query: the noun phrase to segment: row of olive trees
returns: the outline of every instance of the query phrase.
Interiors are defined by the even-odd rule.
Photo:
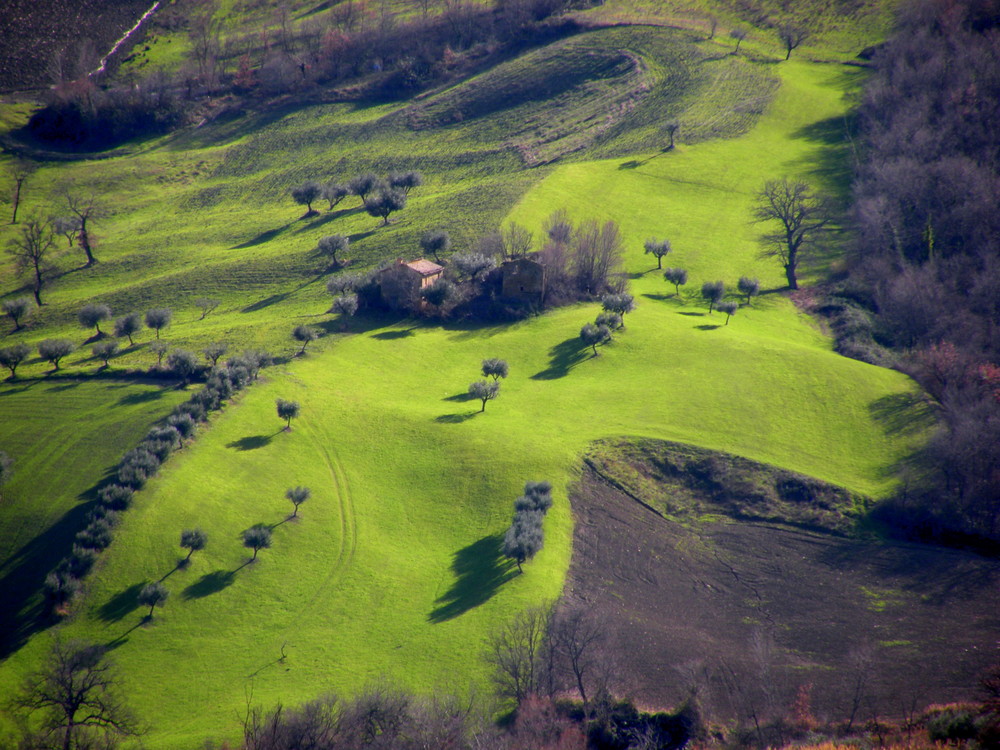
[[[389,224],[389,214],[405,208],[409,192],[424,183],[423,175],[415,171],[391,172],[383,178],[371,173],[361,174],[344,183],[333,180],[322,182],[315,180],[308,180],[292,188],[290,194],[295,203],[307,207],[306,217],[317,214],[311,205],[320,200],[327,200],[328,211],[333,211],[347,196],[352,195],[359,197],[365,210],[371,215],[382,218],[384,224]]]
[[[170,345],[160,339],[160,332],[170,324],[174,313],[168,308],[155,308],[147,311],[143,317],[134,312],[115,319],[113,328],[116,338],[109,338],[100,328],[101,323],[112,319],[111,308],[104,304],[91,303],[84,306],[78,313],[78,321],[83,328],[95,328],[93,355],[104,361],[105,368],[110,365],[110,360],[120,352],[119,338],[127,337],[130,347],[135,346],[134,335],[145,326],[156,332],[156,339],[150,342],[149,348],[157,357],[157,367],[162,367],[164,357],[170,349]],[[38,345],[39,356],[52,364],[55,370],[60,369],[60,361],[78,348],[70,338],[43,339]],[[176,349],[167,356],[167,367],[186,382],[200,369],[197,355],[186,350]],[[26,344],[21,343],[0,349],[0,364],[10,370],[12,379],[16,377],[17,367],[29,357],[31,350]],[[3,308],[14,320],[18,330],[24,311],[31,308],[30,298],[19,298],[4,302]],[[225,342],[213,342],[201,352],[213,368],[229,348]],[[196,302],[202,310],[202,318],[219,304],[218,300],[202,298]]]
[[[134,495],[173,453],[194,436],[197,423],[206,421],[210,412],[220,409],[228,399],[257,379],[261,368],[270,363],[270,356],[260,351],[249,351],[227,361],[225,365],[214,369],[203,388],[173,410],[163,425],[152,428],[138,445],[125,454],[117,467],[113,480],[99,490],[97,506],[87,515],[87,526],[76,535],[71,554],[62,560],[46,578],[44,589],[54,612],[63,613],[81,588],[81,581],[92,568],[100,552],[112,543],[114,529],[119,523],[121,514],[131,506]]]
[[[514,502],[515,511],[511,524],[505,533],[501,546],[503,556],[516,562],[519,572],[523,572],[522,564],[540,551],[543,545],[543,524],[544,516],[552,505],[551,484],[546,481],[537,482],[529,481],[524,485],[524,494]]]
[[[593,357],[598,355],[597,346],[611,341],[614,331],[624,328],[624,315],[634,310],[636,306],[632,295],[626,292],[607,294],[602,297],[602,311],[593,323],[587,323],[580,329],[580,339],[585,345],[593,347]]]

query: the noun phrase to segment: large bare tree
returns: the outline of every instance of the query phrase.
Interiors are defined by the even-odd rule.
[[[56,241],[51,225],[48,221],[37,217],[32,217],[20,228],[20,233],[8,242],[7,251],[12,257],[19,273],[31,276],[32,289],[37,306],[42,304],[40,294],[45,282],[45,275],[48,269],[48,261]]]
[[[815,194],[806,182],[784,179],[767,181],[758,194],[754,212],[755,222],[777,222],[780,226],[774,231],[761,235],[766,247],[762,254],[766,257],[777,257],[783,265],[789,289],[798,289],[797,272],[802,255],[827,230],[832,219],[831,211],[826,201]]]
[[[29,713],[41,712],[43,716],[42,729],[50,743],[44,746],[69,750],[92,746],[96,735],[109,738],[116,737],[137,736],[140,732],[139,726],[116,691],[116,675],[111,664],[105,658],[106,650],[104,646],[76,641],[56,642],[46,662],[40,670],[28,676],[13,704]]]
[[[88,227],[88,222],[103,217],[106,213],[95,192],[84,189],[71,185],[62,186],[60,191],[68,209],[78,219],[78,241],[86,256],[86,265],[90,266],[97,262],[93,252],[91,237]]]

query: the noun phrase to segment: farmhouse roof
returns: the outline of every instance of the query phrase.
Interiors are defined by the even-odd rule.
[[[428,276],[442,272],[444,267],[428,260],[422,258],[417,260],[406,263],[405,265],[418,273],[422,276]]]

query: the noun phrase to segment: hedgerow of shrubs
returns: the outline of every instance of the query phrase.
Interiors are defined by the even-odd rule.
[[[80,590],[82,580],[96,564],[99,553],[110,545],[121,514],[131,506],[135,491],[141,489],[173,452],[183,446],[183,441],[194,436],[196,424],[205,421],[210,412],[220,409],[228,399],[246,387],[258,377],[261,368],[270,363],[270,356],[263,352],[253,351],[231,359],[223,366],[213,370],[204,387],[186,402],[177,406],[167,419],[166,424],[152,427],[142,441],[124,455],[117,468],[114,481],[100,489],[96,507],[88,514],[86,527],[77,533],[71,554],[62,560],[44,582],[44,590],[54,612],[61,614]]]

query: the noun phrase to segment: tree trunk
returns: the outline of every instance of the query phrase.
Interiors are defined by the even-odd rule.
[[[35,275],[35,283],[33,287],[33,292],[36,303],[39,307],[43,305],[40,296],[40,292],[42,288],[43,284],[41,270],[39,264],[35,263],[34,267]]]
[[[482,399],[482,404],[481,413],[485,411],[485,408],[487,399]]]
[[[662,256],[658,254],[657,258],[658,264],[658,270],[662,270]],[[671,147],[672,149],[673,145],[671,142]]]
[[[21,188],[23,180],[16,180],[16,187],[14,197],[13,213],[12,217],[11,224],[16,224],[16,218],[19,206]]]
[[[63,750],[71,750],[72,746],[73,724],[71,719],[69,719],[67,724],[66,729],[63,740]]]
[[[87,261],[87,266],[91,266],[96,262],[89,240],[89,235],[85,227],[85,219],[81,225],[81,229],[79,233],[79,242],[86,255]]]
[[[784,266],[789,289],[793,290],[797,290],[798,288],[795,265],[791,262],[790,262]]]
[[[149,619],[152,619],[155,606],[155,604],[151,605],[150,610],[148,616]]]

